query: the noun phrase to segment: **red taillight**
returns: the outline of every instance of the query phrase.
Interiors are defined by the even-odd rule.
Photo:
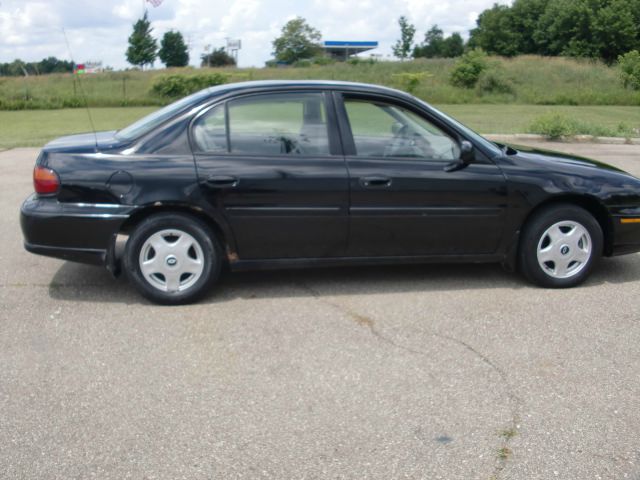
[[[60,184],[59,178],[56,172],[48,168],[40,166],[35,166],[33,173],[33,180],[36,193],[41,194],[53,194],[58,191]]]

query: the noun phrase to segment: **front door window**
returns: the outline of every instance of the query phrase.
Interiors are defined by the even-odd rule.
[[[345,105],[351,128],[357,156],[384,158],[393,157],[422,159],[435,161],[450,162],[456,160],[460,153],[458,144],[438,127],[412,112],[401,107],[385,103],[350,99],[345,99]]]

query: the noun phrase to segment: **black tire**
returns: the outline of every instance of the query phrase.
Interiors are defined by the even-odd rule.
[[[522,232],[519,250],[519,268],[522,273],[530,282],[546,288],[567,288],[579,285],[587,278],[602,254],[603,248],[603,233],[598,221],[587,211],[579,207],[569,204],[556,204],[543,209],[535,214],[526,224]],[[584,236],[578,245],[581,249],[588,250],[585,246],[590,243],[590,254],[579,253],[584,257],[589,259],[571,261],[577,249],[572,240],[567,242],[562,236],[559,241],[552,242],[551,235],[544,234],[551,228],[554,232],[556,226],[560,224],[561,231],[571,232],[570,228],[564,224],[572,224],[581,226],[588,232],[588,236]],[[554,261],[544,262],[545,257],[538,258],[538,249],[539,245],[544,250],[555,250],[550,254],[559,259],[557,268]],[[569,276],[565,278],[558,278],[562,272]],[[566,268],[559,265],[563,263],[570,262]],[[567,256],[564,260],[563,255]]]
[[[131,234],[127,242],[124,255],[124,269],[129,280],[142,295],[156,303],[168,305],[186,304],[196,301],[209,291],[219,275],[223,259],[222,250],[213,232],[205,223],[193,216],[176,213],[161,213],[150,216],[137,225]],[[152,246],[145,245],[152,237],[171,240],[172,235],[163,235],[159,232],[173,231],[185,233],[184,237],[191,245],[185,254],[195,259],[201,267],[191,280],[183,285],[183,276],[190,278],[191,273],[169,273],[168,277],[174,278],[178,275],[178,290],[170,291],[163,291],[162,280],[165,280],[164,288],[169,288],[169,281],[162,273],[145,276],[141,269],[141,251],[144,246],[146,256],[150,250],[153,259],[156,254]],[[173,256],[171,250],[167,250],[166,262],[168,266],[162,265],[157,268],[182,268],[177,264],[169,264],[169,257]],[[165,243],[165,247],[171,248],[171,243]]]

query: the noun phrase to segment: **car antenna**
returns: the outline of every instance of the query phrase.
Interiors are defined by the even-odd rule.
[[[81,95],[84,100],[85,105],[91,128],[94,135],[95,151],[98,152],[98,144],[97,133],[95,128],[88,101],[88,96],[87,96],[83,86],[79,74],[78,76],[78,83],[80,90]],[[62,28],[62,31],[70,58],[75,69],[76,64],[73,56],[67,36],[64,28]]]

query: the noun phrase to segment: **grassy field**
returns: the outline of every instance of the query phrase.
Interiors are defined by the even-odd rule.
[[[91,131],[86,109],[65,109],[63,110],[52,110],[0,111],[0,148],[10,148],[22,146],[39,146],[56,137],[69,134]],[[109,130],[122,128],[137,119],[155,110],[158,107],[139,107],[135,108],[99,108],[91,109],[92,117],[97,130]]]
[[[497,93],[479,88],[469,89],[454,87],[449,84],[449,78],[455,59],[426,59],[404,62],[361,63],[354,65],[344,63],[303,68],[185,69],[115,72],[82,76],[82,88],[72,74],[23,77],[0,77],[0,110],[18,109],[78,107],[85,105],[80,92],[85,91],[91,106],[149,106],[165,104],[169,100],[154,95],[151,90],[154,80],[171,72],[190,75],[202,72],[220,72],[227,76],[229,81],[277,79],[325,79],[375,83],[402,89],[407,89],[407,74],[423,74],[413,94],[434,104],[516,104],[545,105],[640,105],[640,92],[625,89],[620,82],[617,69],[595,61],[560,58],[522,56],[511,59],[491,58],[492,70],[496,72],[512,86],[512,93]]]
[[[563,106],[559,107],[516,105],[452,105],[437,105],[440,109],[481,133],[524,133],[534,118],[551,111],[565,113],[573,118],[615,129],[618,124],[623,122],[636,128],[640,127],[640,107],[600,106],[581,107],[577,106]],[[21,146],[41,146],[49,140],[62,135],[91,131],[86,109],[65,109],[63,110],[23,111],[0,111],[0,148],[11,148]],[[91,112],[97,130],[118,129],[153,111],[157,107],[131,107],[127,108],[92,108]]]

